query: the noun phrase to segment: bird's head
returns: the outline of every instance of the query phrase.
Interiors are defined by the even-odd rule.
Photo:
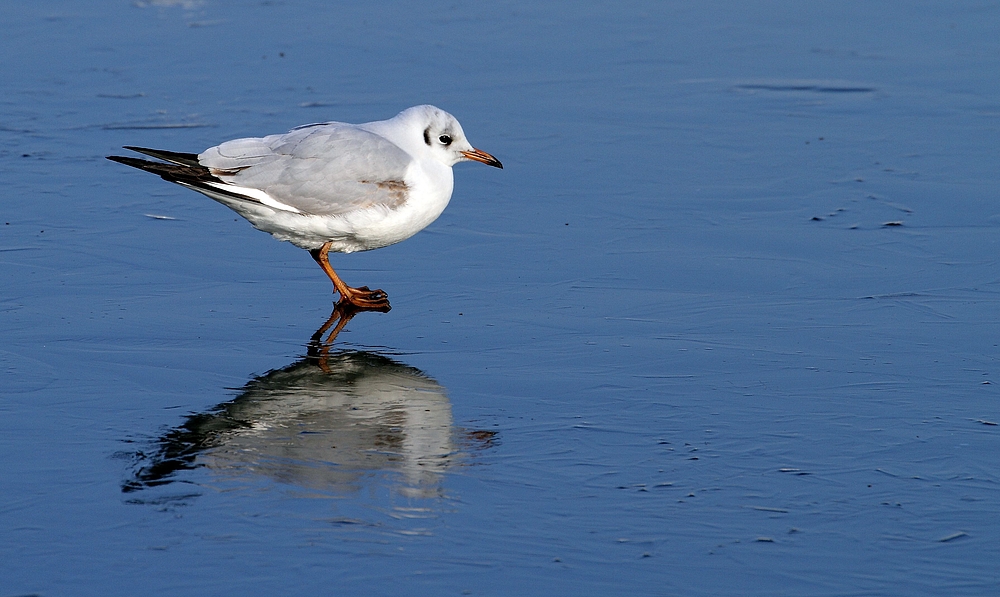
[[[415,155],[428,155],[448,166],[463,161],[477,161],[503,169],[502,163],[490,154],[475,148],[469,143],[461,126],[457,119],[447,112],[431,105],[422,105],[409,108],[392,119],[405,123],[404,128],[406,139],[391,139]]]

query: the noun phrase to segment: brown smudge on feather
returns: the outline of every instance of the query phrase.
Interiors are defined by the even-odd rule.
[[[360,180],[361,183],[375,185],[381,192],[379,201],[373,201],[371,205],[380,204],[394,210],[399,208],[405,204],[408,197],[409,187],[404,181],[398,180],[375,181],[367,180]],[[364,207],[370,207],[369,204]]]
[[[243,167],[238,167],[226,169],[212,168],[209,169],[212,175],[217,176],[233,176],[237,174],[241,171],[250,167],[251,166],[241,166]]]

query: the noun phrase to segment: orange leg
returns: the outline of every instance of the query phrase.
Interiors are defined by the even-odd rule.
[[[387,294],[381,290],[371,290],[366,286],[355,288],[349,286],[343,282],[333,269],[328,260],[328,254],[332,243],[327,242],[319,249],[310,250],[310,254],[325,272],[331,280],[340,297],[338,304],[348,304],[362,310],[374,310],[386,312],[390,310]]]

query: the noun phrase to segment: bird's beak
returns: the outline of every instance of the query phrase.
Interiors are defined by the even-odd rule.
[[[482,163],[502,169],[503,167],[502,163],[493,156],[481,150],[473,148],[471,151],[461,151],[461,153],[466,159],[482,162]]]

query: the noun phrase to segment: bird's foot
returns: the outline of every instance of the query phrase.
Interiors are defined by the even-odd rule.
[[[348,292],[341,293],[341,297],[337,304],[338,307],[347,308],[352,308],[358,310],[388,312],[391,308],[389,303],[387,294],[380,289],[372,290],[365,286],[355,288],[348,288]]]

